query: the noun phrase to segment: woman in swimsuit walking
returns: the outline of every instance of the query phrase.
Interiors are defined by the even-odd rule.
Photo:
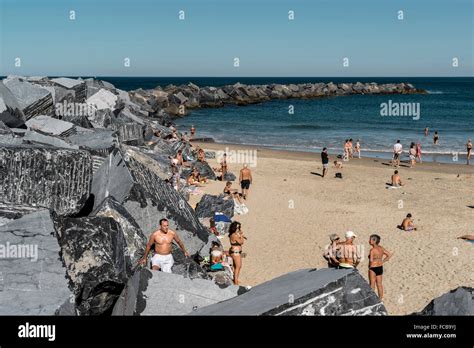
[[[237,285],[239,284],[238,279],[240,272],[242,264],[242,246],[244,242],[244,235],[241,229],[241,223],[236,221],[231,223],[229,230],[229,237],[231,248],[230,246],[229,253],[232,258],[234,270],[234,284]]]
[[[382,300],[383,298],[383,286],[382,282],[383,272],[383,264],[390,259],[393,254],[389,252],[381,246],[379,245],[381,238],[379,235],[374,234],[370,236],[369,243],[372,247],[369,253],[369,269],[368,273],[370,285],[373,290],[375,290],[375,286],[377,286],[378,297]]]

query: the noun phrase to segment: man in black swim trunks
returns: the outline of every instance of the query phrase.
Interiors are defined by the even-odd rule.
[[[251,183],[252,181],[252,176],[251,171],[248,167],[246,163],[240,171],[239,180],[241,186],[242,192],[242,197],[247,200],[248,195],[248,191]]]
[[[374,234],[369,237],[369,243],[372,247],[369,253],[369,268],[368,275],[371,288],[375,290],[375,286],[377,286],[377,291],[380,299],[382,300],[383,296],[383,286],[382,282],[383,268],[383,264],[390,259],[393,254],[389,252],[381,246],[379,244],[381,239],[379,235]]]

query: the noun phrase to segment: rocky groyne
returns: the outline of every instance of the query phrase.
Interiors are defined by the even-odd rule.
[[[177,116],[183,116],[189,113],[192,109],[221,107],[228,104],[241,105],[246,105],[281,99],[310,99],[352,95],[357,94],[361,95],[392,94],[405,94],[426,93],[425,91],[415,88],[412,84],[406,83],[388,84],[366,83],[345,83],[335,84],[331,82],[327,83],[281,84],[247,85],[239,83],[217,87],[200,87],[192,83],[178,86],[170,85],[163,88],[159,87],[151,90],[135,90],[130,92],[130,96],[133,101],[153,113],[159,113],[163,110],[170,115]]]

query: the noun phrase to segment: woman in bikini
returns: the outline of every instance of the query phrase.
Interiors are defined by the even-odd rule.
[[[238,279],[240,272],[242,264],[242,246],[244,242],[244,235],[241,229],[241,223],[236,221],[231,223],[229,230],[229,235],[230,245],[229,253],[233,260],[234,282],[235,285],[239,285]]]
[[[381,246],[379,245],[381,237],[375,234],[370,236],[369,243],[371,245],[371,249],[369,253],[369,269],[368,273],[370,285],[373,290],[375,290],[375,286],[377,286],[378,297],[382,300],[383,298],[383,286],[382,282],[383,274],[383,264],[390,259],[393,254],[389,252]]]

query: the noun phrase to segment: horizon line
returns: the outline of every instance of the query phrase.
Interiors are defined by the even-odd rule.
[[[66,75],[68,74],[60,75],[53,74],[49,75],[34,74],[28,75],[9,74],[7,75],[0,75],[1,78],[5,78],[9,76],[30,77],[65,77],[84,78],[82,77],[91,78],[103,78],[107,77],[128,78],[361,78],[365,79],[372,78],[473,78],[474,74],[472,75],[446,76],[419,76],[415,75],[397,76],[180,76],[166,76],[168,75],[160,76],[136,75]]]

